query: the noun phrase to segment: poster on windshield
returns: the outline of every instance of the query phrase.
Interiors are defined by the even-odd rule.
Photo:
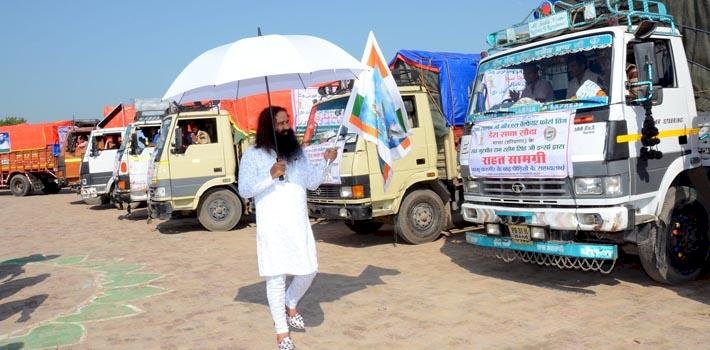
[[[494,118],[476,122],[471,131],[471,150],[469,154],[469,164],[471,175],[475,177],[524,178],[563,178],[572,175],[572,166],[569,151],[569,140],[571,121],[574,117],[574,111],[557,111],[551,112],[532,113],[513,117]]]
[[[327,165],[325,174],[322,184],[341,184],[340,173],[340,163],[342,158],[345,141],[341,140],[342,141],[335,142],[315,144],[304,147],[304,151],[308,158],[311,164],[318,164],[323,161],[323,154],[326,149],[335,147],[338,151],[337,157],[331,164]]]
[[[522,91],[525,87],[525,81],[523,75],[522,69],[493,69],[485,72],[483,78],[483,83],[482,88],[486,107],[481,110],[488,110],[492,107],[498,105],[510,97],[510,91]]]

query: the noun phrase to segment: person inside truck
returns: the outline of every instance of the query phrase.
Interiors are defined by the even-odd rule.
[[[114,137],[111,135],[107,135],[106,138],[105,149],[108,150],[114,149],[118,148],[116,142],[115,144]]]
[[[198,123],[194,122],[196,121],[191,121],[190,124],[190,128],[192,132],[192,143],[195,144],[207,144],[211,143],[211,139],[209,135],[206,131],[202,130]]]
[[[86,149],[88,142],[86,135],[79,135],[77,139],[75,148],[76,152],[82,152]]]
[[[553,89],[552,85],[549,81],[540,79],[539,73],[540,69],[536,64],[527,64],[522,67],[525,81],[525,88],[521,92],[513,90],[510,91],[510,97],[514,102],[522,98],[530,98],[539,102],[551,102],[554,98]]]
[[[192,141],[193,137],[191,132],[188,126],[188,123],[184,123],[180,125],[179,126],[182,132],[182,149],[184,152],[191,143],[192,145]]]
[[[587,58],[583,53],[579,52],[570,56],[567,61],[567,69],[571,78],[568,82],[567,91],[567,98],[572,98],[576,96],[579,89],[586,81],[590,81],[595,84],[601,87],[602,81],[599,75],[590,70],[587,65]]]

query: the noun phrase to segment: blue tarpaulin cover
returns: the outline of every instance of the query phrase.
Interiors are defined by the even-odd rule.
[[[469,101],[469,91],[475,77],[480,58],[480,54],[472,54],[441,52],[433,52],[417,50],[399,50],[393,60],[389,63],[390,67],[394,67],[397,61],[403,61],[409,65],[429,71],[438,75],[441,108],[448,125],[460,126],[464,125],[468,113]]]

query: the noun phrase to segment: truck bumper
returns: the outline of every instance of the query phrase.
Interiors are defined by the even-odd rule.
[[[372,207],[368,205],[358,205],[352,206],[344,205],[326,205],[322,204],[308,203],[308,210],[310,216],[318,218],[336,220],[342,220],[346,219],[353,220],[363,220],[372,219]]]
[[[173,210],[171,204],[168,202],[164,202],[148,201],[148,208],[151,218],[156,219],[166,220],[170,219]]]
[[[507,250],[511,250],[551,255],[581,258],[609,260],[616,260],[618,256],[617,245],[594,244],[569,242],[535,241],[529,244],[519,243],[514,241],[508,237],[494,237],[472,232],[466,232],[466,241],[471,244],[482,247]]]
[[[629,208],[620,206],[614,207],[553,208],[519,208],[482,205],[471,203],[463,203],[461,211],[463,218],[467,221],[479,224],[492,223],[501,223],[518,222],[533,226],[544,226],[554,230],[570,230],[608,232],[618,232],[633,228],[633,214]]]

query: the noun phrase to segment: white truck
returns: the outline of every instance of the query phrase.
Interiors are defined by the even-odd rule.
[[[115,161],[113,177],[115,185],[111,197],[116,207],[120,209],[127,209],[129,213],[139,206],[147,203],[148,197],[148,185],[150,180],[148,176],[148,169],[151,162],[151,157],[159,138],[162,119],[166,114],[168,104],[155,99],[136,99],[134,104],[136,109],[135,121],[126,128],[123,137],[124,141],[120,148]]]
[[[546,266],[610,272],[621,251],[638,255],[646,273],[657,282],[675,284],[696,278],[706,266],[710,249],[708,232],[710,203],[708,173],[710,116],[697,112],[688,61],[678,28],[662,2],[641,0],[546,2],[521,23],[489,35],[490,54],[479,65],[466,133],[461,142],[460,163],[465,182],[462,215],[467,221],[485,226],[483,232],[466,232],[466,241],[507,261],[518,259]]]
[[[91,132],[90,137],[89,144],[82,160],[80,175],[81,177],[81,183],[80,194],[85,203],[93,205],[109,203],[114,184],[113,172],[116,157],[122,142],[122,137],[126,127],[115,127],[111,128],[96,129]]]

